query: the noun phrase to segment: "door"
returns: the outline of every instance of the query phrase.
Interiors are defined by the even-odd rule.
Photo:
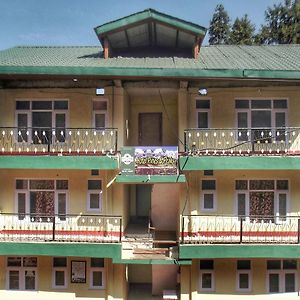
[[[139,146],[161,146],[162,144],[162,113],[139,113]]]
[[[136,185],[136,216],[139,217],[148,217],[149,215],[150,210],[151,206],[151,199],[152,185],[142,185],[138,184],[140,185]]]

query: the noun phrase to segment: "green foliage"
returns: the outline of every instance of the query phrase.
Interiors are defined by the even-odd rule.
[[[215,11],[212,18],[210,22],[209,33],[209,44],[227,44],[228,36],[230,29],[230,23],[229,25],[230,20],[229,17],[222,4],[220,4],[216,6]]]
[[[229,36],[229,44],[240,45],[252,45],[254,42],[254,37],[255,27],[251,22],[246,13],[241,19],[237,17],[233,24]]]

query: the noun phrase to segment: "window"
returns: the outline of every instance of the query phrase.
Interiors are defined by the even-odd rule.
[[[210,122],[210,100],[204,99],[198,100],[200,99],[196,100],[196,104],[197,124],[197,128],[209,128]]]
[[[214,261],[212,260],[200,260],[200,290],[203,291],[214,291]]]
[[[252,220],[262,221],[263,220],[270,222],[270,221],[278,223],[286,221],[286,217],[288,213],[289,185],[289,180],[236,180],[235,184],[236,192],[237,214],[239,218],[245,220],[247,215]]]
[[[105,280],[104,263],[104,259],[102,258],[91,258],[90,263],[90,288],[96,289],[100,289],[104,288],[105,284]]]
[[[297,291],[297,260],[267,260],[267,293],[288,293]]]
[[[102,210],[102,181],[100,180],[88,180],[88,190],[87,209],[89,211],[96,211],[98,212]]]
[[[249,260],[238,260],[237,263],[237,291],[246,292],[252,291],[251,290],[251,261]]]
[[[285,140],[285,129],[287,122],[287,113],[288,103],[286,99],[263,99],[259,100],[235,100],[237,127],[240,128],[238,135],[238,141],[248,141],[250,138],[252,142],[266,141],[271,142],[273,138],[277,141]]]
[[[107,117],[107,110],[108,102],[105,100],[93,100],[93,104],[92,102],[93,108],[93,127],[96,128],[103,128],[107,127],[107,122],[108,124]]]
[[[37,290],[37,257],[7,257],[7,289],[12,290]]]
[[[202,197],[201,201],[202,203],[201,207],[203,211],[215,211],[216,209],[216,181],[214,180],[202,180],[201,185],[202,183]]]
[[[61,221],[66,219],[68,190],[68,180],[33,179],[16,179],[16,203],[19,220],[23,220],[27,214],[30,215],[30,219],[33,221],[43,221],[48,222],[50,218],[57,214]]]
[[[16,121],[18,129],[18,142],[29,142],[35,144],[50,144],[56,142],[65,142],[65,129],[67,125],[68,100],[36,100],[32,101],[24,100],[16,100]],[[52,128],[56,128],[53,132]]]
[[[54,257],[53,260],[53,274],[52,278],[53,282],[53,288],[66,288],[67,286],[67,258],[65,257]]]

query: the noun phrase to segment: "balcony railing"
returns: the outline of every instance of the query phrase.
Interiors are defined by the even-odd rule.
[[[181,221],[181,242],[185,244],[198,243],[217,243],[221,244],[242,243],[266,244],[267,243],[290,244],[300,244],[300,216],[245,216],[241,217],[231,216],[220,216],[188,215],[183,215]]]
[[[99,243],[103,242],[108,243],[117,243],[121,241],[122,235],[122,217],[118,216],[96,215],[57,215],[53,216],[37,214],[2,214],[0,216],[0,242],[43,242],[47,241],[66,242],[82,242]]]
[[[109,153],[115,153],[117,150],[117,130],[113,128],[40,128],[32,128],[28,127],[24,128],[10,127],[0,127],[0,154],[57,154],[65,154],[74,155],[78,154],[93,155],[97,155]]]
[[[195,155],[251,155],[255,154],[264,155],[296,155],[300,153],[300,128],[286,128],[232,128],[222,129],[218,128],[202,129],[191,129],[185,130],[185,152]]]

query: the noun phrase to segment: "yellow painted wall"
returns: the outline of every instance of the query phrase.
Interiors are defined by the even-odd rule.
[[[191,292],[193,296],[192,300],[193,299],[201,299],[204,297],[203,294],[221,294],[228,295],[232,294],[243,295],[252,294],[250,295],[261,294],[267,294],[267,259],[251,259],[252,284],[252,288],[251,292],[245,292],[237,291],[237,273],[236,269],[237,259],[215,259],[214,262],[215,290],[216,291],[210,292],[205,292],[200,290],[200,260],[193,260],[193,263],[191,267],[191,281]],[[297,285],[299,286],[300,281],[299,270],[299,259],[298,262],[298,276]]]
[[[125,272],[121,271],[126,268],[122,265],[112,265],[110,259],[105,259],[105,280],[106,284],[104,289],[90,289],[90,258],[67,257],[67,288],[53,288],[52,278],[53,264],[53,257],[47,257],[39,256],[38,258],[37,277],[38,275],[37,287],[37,291],[66,293],[74,293],[76,297],[87,297],[101,299],[123,299],[120,295],[124,295]],[[86,261],[86,283],[71,283],[71,261],[73,260]],[[0,277],[0,290],[6,290],[6,257],[0,256],[0,263],[1,268]],[[111,277],[108,276],[111,271],[115,275]]]
[[[274,180],[279,179],[285,179],[289,180],[290,204],[290,213],[296,213],[300,212],[300,203],[298,200],[300,196],[300,181],[299,172],[294,170],[274,171],[250,171],[246,170],[244,171],[214,171],[214,176],[204,176],[203,171],[196,171],[187,173],[188,186],[182,186],[181,201],[181,210],[184,206],[186,207],[184,214],[192,213],[193,214],[228,214],[232,214],[236,213],[235,182],[235,180],[240,179],[248,180],[253,179],[270,179]],[[209,180],[214,178],[216,181],[216,190],[217,210],[213,212],[201,211],[201,180]],[[185,193],[189,193],[189,197],[186,198]]]
[[[229,128],[236,127],[235,112],[235,99],[243,98],[246,99],[288,99],[288,112],[287,123],[289,127],[300,126],[300,121],[299,116],[300,106],[299,99],[300,87],[296,86],[291,87],[258,87],[253,88],[249,87],[237,88],[209,88],[207,96],[198,96],[198,89],[189,89],[189,119],[188,117],[189,124],[189,128],[193,128],[197,127],[196,118],[196,99],[211,99],[211,128]]]

